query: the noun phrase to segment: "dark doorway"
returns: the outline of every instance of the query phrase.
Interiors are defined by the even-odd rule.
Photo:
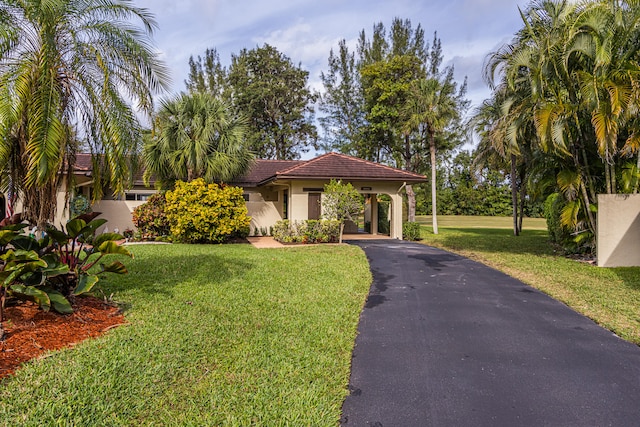
[[[308,219],[313,220],[319,220],[321,215],[321,193],[308,193]]]

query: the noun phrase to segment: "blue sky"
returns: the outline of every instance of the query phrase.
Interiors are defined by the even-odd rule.
[[[243,47],[252,48],[268,42],[310,72],[310,85],[319,91],[322,87],[319,77],[321,71],[325,70],[330,49],[337,47],[339,40],[346,39],[350,46],[354,46],[359,33],[364,28],[369,36],[374,22],[383,22],[388,29],[393,17],[410,19],[414,27],[421,24],[430,38],[435,30],[442,41],[446,63],[455,65],[457,79],[468,77],[469,85],[468,96],[475,106],[490,94],[482,78],[482,65],[487,53],[510,40],[521,24],[518,7],[524,8],[529,2],[522,0],[387,0],[328,0],[322,1],[300,0],[234,0],[134,0],[136,6],[149,9],[155,16],[160,27],[154,37],[155,43],[172,74],[172,93],[185,90],[184,81],[187,77],[189,56],[202,54],[207,47],[217,47],[224,65],[230,62],[231,53],[238,53]]]

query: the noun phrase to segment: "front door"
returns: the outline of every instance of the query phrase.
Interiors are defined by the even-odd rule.
[[[321,193],[308,193],[308,219],[313,220],[319,220],[321,215]]]

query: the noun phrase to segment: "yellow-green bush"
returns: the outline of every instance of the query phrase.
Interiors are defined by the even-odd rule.
[[[250,220],[241,188],[214,184],[206,184],[203,179],[197,179],[190,182],[177,181],[174,190],[166,192],[166,214],[170,224],[172,237],[177,241],[193,243],[222,243],[234,237],[246,237],[248,233]]]

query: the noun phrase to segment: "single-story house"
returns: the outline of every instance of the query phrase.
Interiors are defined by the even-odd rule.
[[[279,220],[301,221],[309,219],[320,219],[322,210],[322,196],[324,185],[332,179],[338,179],[352,184],[359,193],[367,195],[368,204],[365,213],[365,221],[371,223],[370,234],[378,234],[377,199],[374,195],[385,194],[391,198],[390,218],[390,237],[402,239],[402,192],[406,184],[413,184],[427,181],[424,176],[342,154],[332,152],[307,160],[288,161],[284,160],[258,160],[248,174],[233,183],[244,188],[249,214],[252,218],[251,225],[252,230],[270,227]],[[357,229],[347,227],[344,232],[357,232]]]
[[[342,154],[331,152],[309,160],[257,160],[248,173],[230,184],[242,187],[251,219],[251,233],[261,230],[267,230],[279,220],[288,219],[293,222],[320,218],[322,211],[322,196],[324,185],[332,179],[338,179],[350,183],[362,194],[366,195],[367,205],[365,212],[365,221],[370,223],[370,234],[378,234],[378,216],[377,195],[387,195],[392,199],[389,211],[390,237],[402,239],[402,192],[406,184],[414,184],[427,181],[424,176]],[[91,208],[102,213],[102,217],[108,220],[107,226],[111,232],[116,228],[121,232],[128,228],[134,229],[131,217],[134,209],[145,202],[157,190],[145,187],[140,176],[134,180],[133,187],[120,197],[107,194]],[[92,181],[91,156],[87,154],[78,154],[74,171],[77,188],[89,199]],[[58,202],[59,210],[55,223],[64,223],[68,217],[68,211],[63,211],[65,195],[61,191]],[[344,232],[358,232],[354,224]]]

